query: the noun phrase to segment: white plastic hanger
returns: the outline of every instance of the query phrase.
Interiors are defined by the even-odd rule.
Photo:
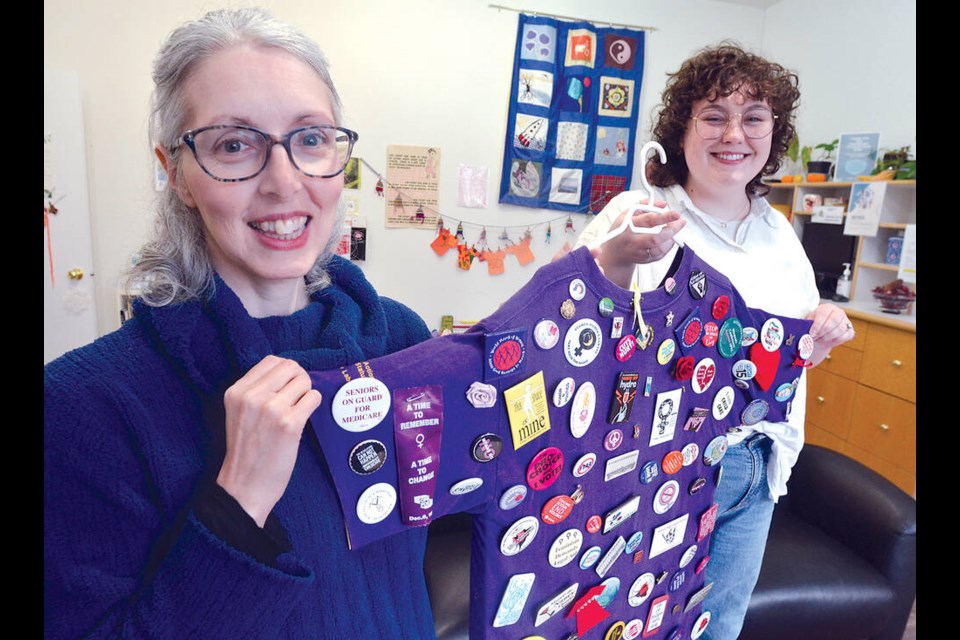
[[[651,203],[653,190],[646,177],[645,163],[650,150],[655,149],[658,153],[661,164],[666,164],[667,159],[664,147],[655,141],[649,141],[641,148],[641,160],[645,164],[640,174],[641,184],[648,197],[648,204],[636,203],[634,210],[658,213],[665,213],[669,210],[666,206],[658,207]],[[623,218],[620,225],[608,232],[590,245],[591,248],[598,247],[628,229],[634,233],[655,234],[660,232],[665,225],[663,224],[650,227],[642,227],[634,225],[632,218],[632,212],[628,212]],[[637,265],[633,279],[633,298],[634,319],[640,329],[639,335],[641,340],[646,341],[648,337],[648,328],[642,316],[640,301],[642,297],[641,292],[636,287],[636,270],[640,267]]]
[[[631,212],[624,216],[620,225],[591,243],[590,247],[598,247],[628,229],[635,233],[655,234],[660,232],[665,225],[661,224],[651,227],[643,227],[634,225]],[[666,164],[667,160],[664,148],[658,143],[654,141],[649,141],[641,149],[641,161],[645,164],[640,173],[640,178],[643,189],[648,195],[648,199],[652,197],[653,190],[646,178],[645,163],[651,149],[655,149],[658,153],[661,164]],[[647,204],[636,204],[634,209],[648,212],[665,213],[669,210],[666,206],[657,208],[652,202]]]

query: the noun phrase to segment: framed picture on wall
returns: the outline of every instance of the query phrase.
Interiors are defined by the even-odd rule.
[[[840,135],[834,180],[839,181],[856,181],[859,175],[869,175],[877,164],[880,133],[848,133]]]

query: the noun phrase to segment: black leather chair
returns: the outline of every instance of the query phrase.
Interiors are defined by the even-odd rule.
[[[916,593],[916,501],[880,475],[839,452],[808,444],[803,449],[788,485],[788,493],[776,506],[758,583],[752,595],[740,640],[901,640]]]
[[[751,601],[740,640],[901,640],[916,592],[916,502],[909,495],[865,466],[837,452],[807,444],[802,451],[789,483],[789,495],[782,498],[775,511],[759,580]],[[458,514],[438,519],[430,525],[425,570],[439,640],[468,640],[471,516]]]
[[[428,540],[425,561],[425,572],[438,640],[469,640],[470,571],[472,515],[460,513],[443,517],[433,521],[429,526]]]

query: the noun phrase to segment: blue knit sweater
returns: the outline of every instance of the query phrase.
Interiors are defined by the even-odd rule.
[[[218,472],[224,452],[223,391],[246,371],[271,352],[297,361],[308,370],[327,369],[397,351],[430,337],[424,322],[406,306],[378,296],[359,269],[338,257],[329,266],[334,284],[315,295],[309,307],[290,316],[253,319],[236,296],[219,278],[213,301],[158,308],[136,305],[134,317],[119,329],[46,365],[44,369],[44,608],[45,638],[245,639],[266,638],[435,638],[422,570],[426,529],[414,529],[358,551],[348,551],[340,506],[311,426],[306,426],[290,484],[273,512],[290,539],[292,550],[279,556],[276,568],[261,564],[218,538],[198,520],[192,508],[196,495]]]

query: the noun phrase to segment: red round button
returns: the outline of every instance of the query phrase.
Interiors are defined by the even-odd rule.
[[[717,344],[719,333],[719,329],[717,324],[711,321],[704,324],[704,328],[703,335],[701,339],[703,346],[708,347],[712,347]]]
[[[729,297],[725,295],[722,295],[717,297],[712,306],[712,314],[715,319],[720,320],[728,313],[730,306],[730,301]]]
[[[682,341],[685,347],[691,347],[699,340],[702,329],[702,324],[699,319],[695,318],[688,323],[684,329]]]
[[[681,451],[675,450],[666,454],[662,460],[661,465],[662,470],[667,474],[673,474],[681,470],[683,466],[683,455]]]
[[[597,533],[600,529],[602,525],[602,518],[598,515],[593,515],[587,520],[586,527],[586,531],[589,533]]]
[[[546,502],[541,511],[541,518],[545,524],[556,524],[561,522],[569,516],[575,503],[571,497],[562,494],[552,498]]]

